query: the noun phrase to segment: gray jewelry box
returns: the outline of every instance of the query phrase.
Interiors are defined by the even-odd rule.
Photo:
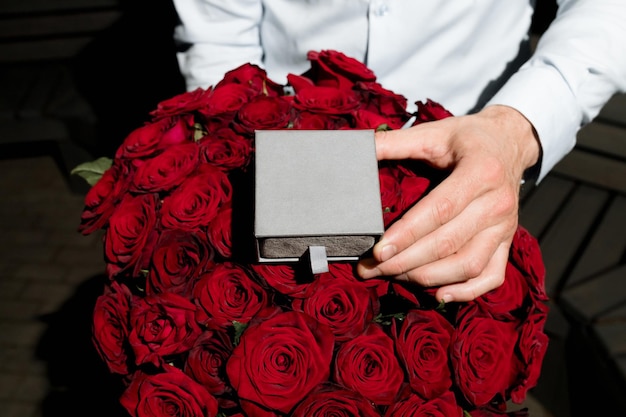
[[[373,130],[262,130],[255,133],[255,196],[254,229],[258,261],[263,262],[297,262],[309,252],[315,257],[326,256],[328,261],[356,261],[379,240],[384,230],[377,162]]]

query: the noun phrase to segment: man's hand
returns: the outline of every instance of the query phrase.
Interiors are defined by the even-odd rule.
[[[450,175],[389,228],[373,249],[374,258],[361,261],[357,267],[361,277],[393,276],[400,280],[412,281],[426,287],[439,287],[435,297],[446,302],[471,300],[502,284],[510,246],[518,223],[519,187],[524,170],[538,162],[540,146],[531,123],[515,110],[505,106],[489,106],[477,114],[449,118],[422,124],[406,129],[376,133],[376,151],[378,160],[397,159],[420,159],[438,168],[451,169]]]

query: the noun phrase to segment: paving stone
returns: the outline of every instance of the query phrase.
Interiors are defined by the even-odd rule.
[[[46,376],[29,375],[24,377],[15,391],[15,399],[23,401],[28,401],[34,403],[39,403],[45,398],[49,390],[50,385]]]
[[[8,322],[3,320],[0,324],[0,349],[6,346],[13,347],[35,347],[44,334],[48,325],[42,322],[28,321],[19,322],[15,321]]]
[[[2,406],[1,404],[3,417],[43,417],[39,410],[39,407],[35,404],[30,403],[26,402],[10,401],[3,401]]]
[[[27,229],[20,227],[12,230],[7,228],[3,228],[3,232],[0,235],[0,244],[16,244],[20,245],[37,244],[41,244],[47,242],[49,237],[49,233],[43,230],[37,230]]]
[[[2,256],[8,263],[47,263],[52,261],[58,250],[58,248],[44,244],[37,245],[14,245],[10,246],[4,245],[0,246],[0,252],[2,252]]]
[[[16,373],[28,375],[45,375],[47,371],[47,363],[44,361],[36,357],[36,347],[17,347],[5,346],[0,349],[0,373]]]
[[[0,300],[4,300],[17,298],[24,290],[27,284],[26,282],[15,280],[14,281],[13,276],[12,272],[10,277],[8,272],[0,273]]]
[[[73,286],[65,284],[31,281],[26,287],[24,292],[21,297],[26,300],[39,300],[64,299],[71,295],[74,290]]]
[[[102,250],[91,249],[87,250],[80,248],[70,247],[72,248],[61,248],[55,258],[55,262],[59,264],[68,266],[85,265],[95,265],[100,264],[104,265],[104,259]]]
[[[38,315],[41,307],[41,303],[37,301],[17,300],[4,300],[0,305],[0,320],[6,319],[11,320],[30,320]]]
[[[3,200],[0,204],[0,219],[15,219],[23,217],[23,207],[19,204],[9,204]],[[10,225],[10,222],[4,220],[1,224],[8,226]],[[0,188],[5,189],[0,184]]]
[[[95,233],[85,236],[78,232],[78,221],[75,225],[68,229],[55,231],[49,231],[47,234],[47,238],[49,242],[62,242],[65,247],[72,247],[81,248],[82,250],[86,250],[98,248],[101,248],[102,242],[102,237],[100,233]]]
[[[105,272],[105,265],[103,261],[96,265],[91,265],[77,266],[71,267],[64,281],[69,284],[78,284],[86,281],[97,276],[102,276]]]
[[[63,265],[46,263],[32,264],[21,264],[16,270],[14,276],[18,279],[40,280],[47,281],[58,281],[60,282],[64,280],[68,272],[69,268]]]
[[[17,388],[18,382],[21,382],[22,376],[12,373],[0,372],[0,400],[5,400],[14,398],[15,392]]]
[[[69,232],[76,230],[80,222],[80,214],[81,210],[78,210],[74,207],[68,207],[63,210],[57,209],[56,212],[47,213],[44,215],[39,215],[36,225],[44,230],[57,231],[62,231],[69,235]]]
[[[24,213],[31,216],[41,213],[39,210],[49,207],[54,207],[58,204],[59,198],[59,194],[66,192],[63,188],[46,186],[46,188],[39,190],[37,189],[25,194],[18,194],[12,195],[6,198],[6,203],[13,204],[20,204],[24,209]]]
[[[12,215],[4,215],[0,216],[0,228],[10,230],[32,230],[37,220],[36,216],[29,215],[20,207],[19,213]],[[11,202],[4,202],[9,204]]]

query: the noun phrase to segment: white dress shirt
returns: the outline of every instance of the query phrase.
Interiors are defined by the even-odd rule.
[[[373,70],[382,86],[405,96],[414,110],[415,101],[429,98],[438,102],[456,115],[474,112],[488,104],[503,104],[517,109],[531,121],[539,135],[543,154],[539,180],[574,147],[577,130],[593,119],[614,93],[626,91],[626,0],[561,0],[557,17],[540,41],[534,54],[530,58],[528,36],[534,1],[523,0],[173,0],[182,23],[176,28],[175,37],[184,46],[178,54],[179,65],[189,90],[216,84],[227,71],[247,62],[263,66],[272,80],[284,84],[288,73],[300,74],[310,67],[305,55],[311,50],[334,49],[360,60]]]

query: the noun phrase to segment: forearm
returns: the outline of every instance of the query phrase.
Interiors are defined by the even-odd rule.
[[[173,0],[181,23],[176,27],[174,36],[180,48],[177,56],[181,72],[186,81],[188,91],[198,87],[207,88],[222,79],[225,73],[244,63],[261,64],[262,50],[260,43],[259,25],[262,15],[262,5],[260,0]]]
[[[529,120],[536,130],[541,143],[543,154],[541,163],[540,180],[573,148],[577,131],[596,116],[604,105],[615,93],[626,90],[626,56],[623,52],[623,41],[626,37],[626,2],[612,0],[580,0],[576,1],[561,1],[557,18],[542,37],[533,56],[488,103],[501,104],[515,108]]]

